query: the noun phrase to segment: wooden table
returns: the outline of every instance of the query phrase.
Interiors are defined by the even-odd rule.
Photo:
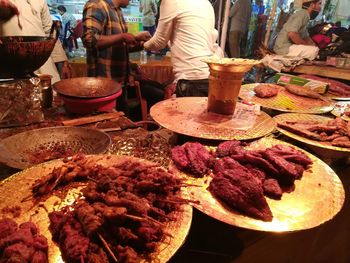
[[[333,78],[343,80],[350,80],[350,69],[346,68],[339,68],[331,66],[327,66],[309,65],[299,65],[289,72],[306,74],[317,75],[322,77]]]
[[[145,75],[147,77],[152,80],[156,81],[163,84],[164,83],[169,83],[173,81],[174,79],[173,68],[171,64],[170,57],[156,57],[148,56],[147,61],[148,62],[144,64],[140,63],[139,59],[135,59],[130,61],[137,64],[138,64]]]
[[[133,59],[131,59],[131,62],[138,64],[145,75],[147,77],[152,80],[156,81],[160,83],[171,83],[174,79],[173,69],[171,64],[170,57],[148,56],[148,60],[146,64],[141,64],[137,56]],[[83,77],[87,76],[87,69],[86,58],[75,58],[70,60],[70,63],[72,67],[72,73],[73,77]]]

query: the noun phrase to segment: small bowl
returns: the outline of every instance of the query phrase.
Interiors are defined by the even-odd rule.
[[[122,90],[119,90],[119,91],[111,95],[103,97],[97,98],[82,98],[67,96],[60,94],[66,110],[72,113],[82,114],[86,114],[91,113],[95,111],[106,112],[111,111],[116,108],[116,98],[120,96],[122,94]]]

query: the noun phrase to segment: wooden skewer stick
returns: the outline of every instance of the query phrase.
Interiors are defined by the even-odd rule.
[[[98,233],[98,236],[101,241],[114,261],[114,262],[118,262],[117,258],[116,257],[106,241],[101,234]]]
[[[164,224],[163,223],[156,220],[148,216],[145,216],[145,218],[137,216],[126,214],[125,213],[125,217],[135,220],[140,221],[145,221],[145,220],[147,221],[148,220],[156,224],[161,225],[163,226]]]

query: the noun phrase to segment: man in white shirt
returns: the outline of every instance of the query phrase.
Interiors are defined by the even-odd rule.
[[[171,50],[171,59],[175,76],[175,81],[177,81],[176,96],[207,96],[208,92],[208,83],[209,69],[207,64],[201,61],[203,58],[214,55],[218,49],[218,45],[216,44],[217,32],[214,27],[215,23],[215,19],[213,7],[208,0],[162,0],[160,7],[160,16],[157,29],[155,35],[143,45],[146,50],[159,51],[169,45]]]
[[[47,36],[51,30],[52,21],[48,6],[45,0],[29,0],[25,1],[19,0],[14,0],[8,1],[2,0],[2,5],[5,6],[5,2],[9,2],[16,6],[19,13],[19,18],[22,29],[20,28],[17,17],[12,17],[7,20],[0,20],[0,36]],[[63,62],[62,73],[63,77],[70,77],[70,70],[67,58],[60,42],[58,40],[50,57],[46,62],[36,73],[43,74],[49,74],[53,76],[52,83],[55,83],[61,79],[54,63]]]

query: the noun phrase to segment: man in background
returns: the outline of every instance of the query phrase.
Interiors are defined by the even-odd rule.
[[[241,55],[241,50],[242,40],[244,39],[248,29],[252,12],[251,0],[237,0],[233,5],[230,10],[229,18],[231,19],[230,25],[229,36],[229,41],[230,53],[231,57],[235,58],[239,58]]]
[[[155,32],[156,28],[156,22],[157,8],[157,4],[155,0],[140,0],[140,4],[139,9],[140,13],[142,13],[142,16],[143,30],[147,31],[153,36]]]
[[[62,30],[60,34],[60,39],[66,49],[67,47],[69,52],[70,52],[72,48],[68,40],[71,35],[72,35],[73,31],[77,25],[77,22],[75,18],[72,14],[68,13],[66,7],[62,5],[61,5],[56,8],[61,16],[62,26]]]
[[[169,44],[171,52],[171,60],[177,84],[176,89],[176,95],[180,97],[185,96],[208,96],[208,82],[209,70],[208,65],[201,60],[215,54],[219,49],[216,43],[217,36],[217,32],[215,28],[215,19],[213,7],[208,0],[162,0],[160,8],[160,16],[157,29],[155,35],[143,45],[146,50],[158,51],[164,48]]]
[[[83,13],[83,35],[82,39],[87,52],[88,76],[95,77],[105,77],[119,81],[124,83],[128,82],[129,72],[129,51],[133,49],[141,48],[141,42],[146,40],[151,37],[148,32],[139,34],[135,36],[129,32],[121,8],[125,8],[129,4],[129,0],[89,0],[85,5]]]
[[[288,21],[284,25],[282,29],[279,33],[276,40],[274,47],[274,51],[279,55],[296,56],[312,60],[316,58],[319,50],[315,43],[312,40],[309,35],[307,28],[309,21],[315,19],[319,13],[321,9],[321,0],[303,0],[302,9],[297,11],[289,17]]]

